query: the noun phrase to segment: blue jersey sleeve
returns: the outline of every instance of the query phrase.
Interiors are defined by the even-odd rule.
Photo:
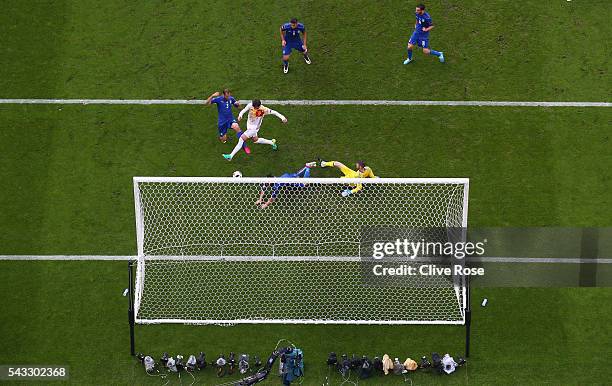
[[[423,23],[423,28],[427,28],[431,26],[432,25],[432,21],[431,17],[427,16],[426,17]]]
[[[291,25],[290,23],[286,23],[281,26],[282,31],[286,31],[290,29],[291,29]]]
[[[231,97],[230,98],[230,103],[235,106],[236,106],[237,102],[237,101],[233,96]]]
[[[220,102],[223,97],[222,96],[218,96],[216,97],[211,99],[211,104],[218,104]]]
[[[304,25],[300,23],[298,23],[298,29],[302,34],[304,33],[306,29]]]
[[[281,184],[279,183],[275,183],[272,187],[271,191],[272,189],[271,197],[275,199],[277,198],[279,191],[281,187]]]

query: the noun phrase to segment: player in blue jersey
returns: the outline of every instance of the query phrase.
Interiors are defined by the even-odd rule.
[[[225,144],[227,141],[227,132],[230,127],[235,131],[238,138],[242,135],[242,132],[237,121],[233,116],[232,107],[240,108],[240,104],[231,94],[230,90],[226,88],[223,91],[223,96],[218,92],[214,93],[206,99],[205,104],[208,105],[216,104],[218,112],[218,126],[219,140]],[[243,148],[247,154],[250,154],[250,149],[244,143]]]
[[[406,60],[402,63],[409,64],[412,60],[413,50],[414,46],[421,47],[424,54],[437,56],[440,62],[444,62],[445,60],[443,52],[430,49],[429,44],[429,31],[434,28],[431,17],[425,10],[425,5],[420,4],[416,6],[415,14],[416,20],[415,29],[409,40],[407,48],[408,56]]]
[[[254,203],[262,209],[265,209],[275,201],[280,191],[284,187],[297,188],[301,188],[306,185],[302,183],[281,183],[267,184],[263,183],[261,187],[259,199]],[[296,173],[284,173],[278,178],[310,178],[310,168],[315,167],[317,162],[310,162],[305,164],[305,166]],[[270,196],[267,201],[263,201],[267,190],[270,190]],[[275,177],[270,175],[267,177]]]
[[[283,24],[280,28],[280,32],[282,47],[282,51],[283,55],[282,59],[283,63],[283,72],[288,74],[288,63],[289,57],[293,49],[303,53],[303,57],[306,64],[311,64],[311,60],[308,54],[307,43],[307,33],[304,25],[298,22],[297,18],[292,18],[289,23]]]

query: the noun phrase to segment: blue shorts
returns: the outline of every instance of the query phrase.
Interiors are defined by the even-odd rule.
[[[283,55],[290,55],[293,49],[294,49],[300,52],[304,52],[304,50],[302,46],[303,44],[301,40],[297,42],[291,42],[287,41],[286,47],[282,47],[282,51]]]
[[[415,33],[414,31],[409,40],[409,43],[416,46],[424,48],[429,48],[429,37],[425,37],[421,36],[416,32]]]
[[[218,125],[218,129],[219,135],[220,137],[226,135],[228,130],[229,129],[230,129],[233,123],[237,123],[236,119],[232,118],[234,119],[222,122],[219,122]]]

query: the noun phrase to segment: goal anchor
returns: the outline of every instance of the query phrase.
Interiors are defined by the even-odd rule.
[[[135,346],[134,323],[135,325],[134,316],[134,307],[133,284],[133,274],[132,261],[128,261],[128,318],[130,329],[130,352],[132,356],[135,356]]]
[[[471,287],[469,281],[470,281],[468,276],[465,280],[466,293],[465,316],[465,326],[466,330],[465,345],[465,357],[468,358],[470,354],[470,349],[471,327]]]

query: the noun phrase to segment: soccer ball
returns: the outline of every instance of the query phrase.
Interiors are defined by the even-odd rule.
[[[242,177],[242,173],[240,171],[236,171],[233,173],[233,177],[235,178],[239,178]]]

